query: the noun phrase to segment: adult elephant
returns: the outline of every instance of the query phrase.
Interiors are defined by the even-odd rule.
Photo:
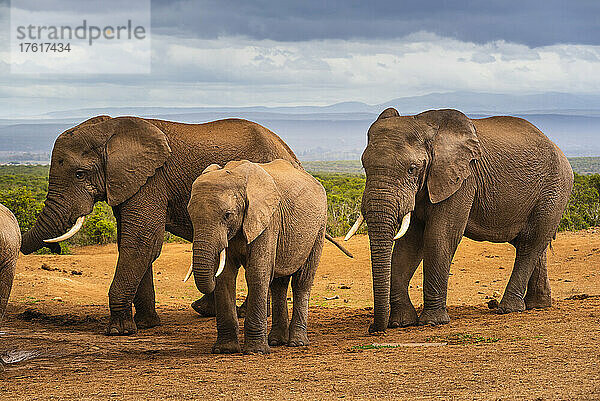
[[[370,327],[370,332],[382,331],[386,328],[419,324],[441,324],[450,322],[446,307],[446,297],[450,265],[457,247],[463,235],[478,241],[509,242],[517,248],[515,264],[499,308],[500,313],[522,311],[526,308],[549,307],[551,303],[550,290],[546,267],[546,249],[555,235],[573,186],[573,173],[568,161],[559,148],[530,123],[520,118],[508,117],[494,117],[471,120],[457,110],[432,110],[413,116],[402,116],[392,107],[383,112],[368,131],[368,143],[361,159],[367,176],[361,211],[368,225],[371,253],[374,299],[374,322]],[[409,281],[422,260],[424,277],[423,286],[424,308],[419,319],[408,295]]]
[[[135,333],[137,329],[157,326],[160,321],[155,309],[152,263],[160,254],[165,230],[191,241],[193,237],[193,228],[187,209],[192,183],[209,164],[218,163],[223,165],[232,160],[245,159],[256,162],[267,162],[280,158],[290,161],[294,166],[301,168],[296,156],[278,136],[258,124],[239,119],[230,119],[201,124],[189,124],[133,117],[120,117],[98,116],[62,133],[57,139],[53,149],[49,177],[49,188],[44,207],[33,228],[24,234],[21,250],[25,255],[47,245],[50,238],[56,252],[57,242],[72,236],[82,224],[84,216],[91,212],[95,202],[104,200],[111,206],[116,217],[119,255],[115,273],[109,292],[110,320],[107,330],[108,335],[125,335]],[[208,305],[214,299],[211,293],[204,298]],[[137,312],[132,316],[132,301]]]

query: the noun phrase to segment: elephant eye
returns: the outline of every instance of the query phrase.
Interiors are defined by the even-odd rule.
[[[224,215],[224,219],[225,221],[229,221],[233,215],[233,212],[229,211],[226,211]]]
[[[79,180],[81,180],[85,178],[85,171],[81,170],[77,170],[75,173],[75,177]]]
[[[414,174],[416,172],[417,168],[417,166],[413,164],[409,167],[408,172],[410,174]]]

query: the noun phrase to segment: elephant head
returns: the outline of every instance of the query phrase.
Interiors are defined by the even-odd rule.
[[[404,235],[409,228],[411,215],[418,200],[434,204],[441,202],[453,195],[471,173],[470,161],[480,158],[481,150],[474,125],[465,115],[455,110],[436,110],[424,112],[415,116],[401,116],[393,107],[384,111],[369,129],[367,146],[362,156],[362,163],[366,173],[366,183],[362,200],[361,211],[368,225],[372,265],[375,319],[370,331],[384,331],[387,327],[390,310],[390,283],[392,250],[394,241]]]
[[[273,178],[259,165],[245,161],[232,161],[223,168],[213,163],[193,183],[188,209],[194,228],[192,269],[197,288],[204,293],[211,293],[215,286],[215,279],[223,270],[225,263],[225,253],[230,241],[242,231],[245,244],[251,244],[268,226],[280,203],[281,197]]]
[[[22,253],[27,254],[74,235],[82,225],[84,216],[91,212],[95,202],[105,200],[113,207],[132,197],[155,171],[164,164],[171,151],[164,133],[159,128],[145,120],[133,117],[117,117],[99,116],[90,119],[64,132],[57,138],[52,152],[48,192],[44,207],[33,228],[24,234],[21,249]]]

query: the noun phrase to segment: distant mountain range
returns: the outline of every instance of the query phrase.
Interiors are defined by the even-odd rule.
[[[0,162],[10,161],[10,155],[25,152],[40,154],[49,152],[56,137],[63,131],[92,116],[104,114],[113,116],[128,115],[197,123],[232,117],[245,118],[259,123],[278,133],[303,160],[329,160],[358,159],[366,143],[366,131],[381,111],[388,107],[396,107],[401,114],[414,114],[428,109],[445,108],[456,108],[475,118],[501,114],[519,116],[529,120],[560,146],[567,156],[600,156],[600,95],[576,95],[560,93],[548,93],[532,95],[512,95],[466,92],[446,93],[434,93],[421,96],[397,98],[377,105],[370,105],[359,102],[345,102],[327,106],[253,107],[121,107],[91,108],[51,112],[28,119],[0,119]]]

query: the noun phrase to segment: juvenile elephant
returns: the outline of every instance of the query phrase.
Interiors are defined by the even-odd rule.
[[[123,335],[135,333],[138,328],[145,328],[157,325],[160,321],[155,309],[152,263],[160,254],[165,230],[191,241],[193,237],[193,228],[186,208],[193,182],[208,165],[242,158],[258,162],[266,162],[279,158],[288,160],[293,166],[301,169],[300,164],[291,150],[277,135],[262,126],[245,120],[230,119],[201,124],[189,124],[133,117],[118,117],[98,116],[62,133],[56,140],[52,153],[48,193],[44,207],[33,228],[24,234],[21,250],[27,254],[49,244],[56,250],[61,248],[56,242],[69,238],[82,226],[84,216],[91,212],[95,202],[105,200],[111,206],[116,217],[119,255],[115,273],[109,292],[110,318],[107,333],[111,335]],[[203,298],[210,304],[214,298],[210,295]],[[132,317],[132,301],[137,311]]]
[[[371,252],[374,300],[374,321],[369,332],[382,331],[386,328],[419,324],[441,324],[450,322],[446,307],[446,298],[449,272],[452,259],[463,235],[478,241],[509,242],[516,248],[515,264],[498,311],[504,313],[551,306],[551,298],[546,266],[546,249],[554,236],[572,189],[573,173],[568,161],[559,148],[530,123],[520,118],[508,117],[494,117],[471,120],[457,110],[432,110],[413,116],[402,116],[392,107],[382,113],[368,130],[368,143],[362,157],[367,179],[362,201],[362,214],[348,236],[355,231],[364,217],[367,221]],[[424,308],[419,319],[408,295],[409,281],[423,259],[423,286]],[[395,235],[399,223],[401,230]]]
[[[19,249],[21,244],[21,235],[18,223],[16,219],[9,209],[7,209],[4,205],[0,204],[0,324],[4,315],[10,294],[14,277],[16,264],[19,253]]]
[[[323,245],[327,215],[327,201],[324,189],[313,177],[284,160],[276,160],[266,164],[256,164],[245,161],[229,162],[223,169],[216,165],[209,166],[194,183],[188,208],[194,227],[193,256],[193,272],[197,288],[204,293],[215,291],[218,337],[212,349],[213,353],[229,353],[240,352],[237,316],[235,312],[236,279],[239,266],[244,265],[248,291],[248,303],[244,328],[245,334],[244,353],[270,353],[269,345],[308,346],[307,327],[307,315],[310,292]],[[272,297],[272,328],[267,340],[267,294],[270,284]],[[293,315],[288,327],[287,290],[290,277],[292,281],[293,301]]]

